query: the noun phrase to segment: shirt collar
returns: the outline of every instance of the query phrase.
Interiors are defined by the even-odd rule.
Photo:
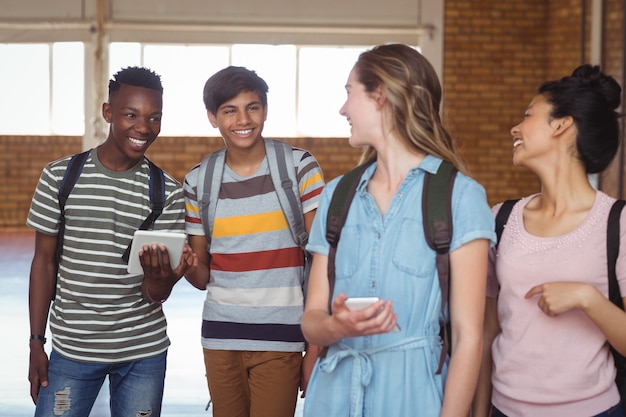
[[[429,173],[434,174],[438,171],[440,164],[441,166],[442,160],[435,156],[428,154],[424,158],[419,165],[413,168],[409,172],[409,174],[414,175],[418,169]],[[357,188],[358,191],[364,191],[367,185],[377,166],[377,162],[375,162],[366,169],[361,178],[361,180]]]

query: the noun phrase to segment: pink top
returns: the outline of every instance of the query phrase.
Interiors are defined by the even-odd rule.
[[[615,372],[614,362],[604,335],[582,311],[576,309],[552,318],[544,314],[537,305],[538,295],[529,299],[523,298],[529,289],[538,284],[557,281],[589,282],[608,297],[606,238],[608,214],[614,199],[598,191],[594,205],[579,227],[564,235],[553,237],[539,237],[528,234],[523,225],[523,208],[535,195],[528,196],[515,205],[502,235],[497,255],[491,249],[487,293],[488,297],[498,297],[498,315],[502,331],[495,339],[492,348],[494,367],[492,378],[493,386],[493,404],[508,417],[536,416],[590,417],[619,403],[619,395],[614,382]],[[616,269],[621,293],[626,295],[626,244],[622,243]],[[620,240],[624,242],[626,234],[626,215],[621,216]],[[494,216],[500,205],[493,208]]]

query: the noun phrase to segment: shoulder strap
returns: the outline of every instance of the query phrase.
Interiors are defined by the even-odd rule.
[[[57,246],[55,256],[57,268],[59,264],[62,251],[65,225],[65,204],[81,173],[84,165],[89,156],[90,150],[73,155],[68,163],[65,173],[60,185],[58,193],[58,199],[60,211],[60,221],[59,230],[57,236]]]
[[[61,212],[62,222],[64,219],[64,214],[65,204],[69,195],[70,194],[78,179],[85,163],[89,156],[90,150],[73,155],[68,163],[65,173],[60,185],[58,193],[58,198]]]
[[[354,196],[361,177],[364,172],[373,162],[373,161],[360,165],[347,172],[339,181],[332,195],[327,214],[326,229],[326,238],[330,245],[327,270],[329,283],[329,296],[328,311],[331,312],[332,298],[335,281],[335,261],[337,248],[342,229],[344,225]]]
[[[73,155],[69,161],[58,191],[58,198],[60,213],[60,218],[59,229],[57,235],[57,243],[55,253],[55,281],[56,281],[63,248],[65,225],[65,204],[81,173],[84,165],[90,154],[90,150]],[[52,299],[55,299],[56,285],[55,283]]]
[[[447,305],[449,294],[449,251],[453,229],[451,207],[451,200],[453,185],[457,170],[452,164],[446,161],[442,161],[438,170],[435,174],[425,173],[422,200],[423,223],[426,239],[429,246],[436,251],[436,261],[442,297],[441,309],[443,314]]]
[[[204,157],[199,168],[197,184],[197,195],[203,228],[208,242],[207,251],[209,251],[210,247],[217,200],[218,200],[225,160],[225,153],[226,149],[223,148]],[[217,190],[217,192],[212,192],[212,190]]]
[[[616,200],[609,213],[607,228],[607,260],[609,287],[609,300],[621,309],[624,309],[623,300],[620,291],[616,275],[616,263],[620,247],[620,220],[622,209],[626,204],[626,200]],[[610,348],[613,356],[616,369],[616,374],[615,381],[623,403],[626,398],[626,358],[621,354],[611,345]]]
[[[293,149],[291,145],[285,142],[272,139],[264,139],[270,174],[279,199],[280,204],[295,242],[299,244],[303,250],[308,242],[308,235],[305,228],[303,213],[299,189],[293,157]]]
[[[308,242],[308,234],[305,227],[302,204],[293,156],[293,147],[289,144],[285,142],[272,139],[264,139],[266,152],[271,178],[278,197],[281,208],[286,218],[288,225],[295,242],[300,246],[304,254],[304,269],[302,287],[305,300],[308,294],[308,283],[312,259],[312,255],[305,249]]]
[[[453,165],[446,161],[442,161],[436,173],[425,173],[422,197],[423,226],[427,243],[436,253],[436,262],[442,301],[441,299],[440,330],[444,345],[442,349],[436,374],[441,374],[450,343],[449,328],[446,328],[445,313],[449,298],[449,276],[450,272],[449,255],[449,250],[452,237],[453,226],[451,200],[452,202],[452,192],[457,171]]]
[[[607,226],[607,261],[609,284],[609,298],[614,304],[623,309],[623,303],[618,284],[616,274],[616,263],[620,248],[620,218],[623,207],[626,205],[626,200],[616,200],[610,211]]]
[[[497,237],[496,244],[496,250],[498,246],[505,226],[507,222],[513,207],[520,199],[512,199],[510,200],[505,200],[500,207],[496,216],[495,223],[496,233]]]
[[[145,159],[148,163],[150,172],[149,183],[149,195],[151,210],[151,212],[139,227],[138,230],[147,230],[151,228],[164,209],[165,201],[165,178],[163,170],[160,168],[147,158]],[[122,256],[122,259],[127,263],[129,258],[132,243],[132,239]]]

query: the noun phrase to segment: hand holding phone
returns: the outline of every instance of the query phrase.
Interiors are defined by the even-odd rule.
[[[380,299],[377,297],[350,297],[346,299],[345,304],[351,311],[358,311],[363,310],[376,303]],[[397,323],[390,332],[399,332],[400,328]]]

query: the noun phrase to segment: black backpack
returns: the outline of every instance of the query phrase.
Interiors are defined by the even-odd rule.
[[[422,196],[423,223],[427,242],[430,247],[436,251],[436,261],[442,298],[441,311],[445,312],[449,296],[449,250],[452,234],[451,197],[457,170],[451,163],[443,161],[435,174],[426,173],[424,180],[424,190]],[[337,246],[354,196],[361,177],[365,170],[371,165],[373,161],[358,166],[345,174],[339,181],[331,199],[328,211],[326,230],[326,238],[330,245],[328,260],[329,298],[329,313],[331,309],[335,278],[335,261]],[[447,354],[450,348],[450,324],[442,322],[440,331],[444,344],[436,374],[440,374]]]
[[[58,193],[58,197],[60,212],[60,221],[59,230],[57,236],[57,243],[55,255],[55,281],[57,276],[63,245],[65,225],[65,204],[82,171],[84,165],[91,151],[89,150],[72,156],[69,162],[60,185]],[[150,196],[151,213],[140,226],[138,230],[146,230],[151,227],[162,212],[165,202],[165,180],[163,170],[146,158],[150,168],[149,196]],[[129,244],[121,258],[127,263],[130,255],[131,244]],[[54,287],[56,292],[56,284]],[[54,299],[54,292],[52,298]]]
[[[622,209],[626,204],[626,200],[616,200],[611,209],[608,217],[606,246],[607,250],[607,259],[609,286],[609,299],[618,307],[623,310],[624,308],[616,276],[616,261],[619,253],[620,245],[620,217]],[[620,394],[622,404],[626,404],[626,358],[618,352],[611,345],[611,349],[617,371],[615,381]],[[518,200],[505,200],[496,215],[496,227],[497,241],[496,248],[513,207]]]

